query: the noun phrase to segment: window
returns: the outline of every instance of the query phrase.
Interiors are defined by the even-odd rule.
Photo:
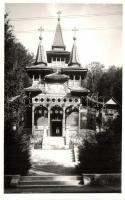
[[[35,101],[38,102],[38,98],[35,98]]]
[[[39,80],[39,76],[37,75],[35,75],[34,78],[35,81],[38,81]]]
[[[48,102],[51,100],[48,98],[45,100]]]
[[[72,99],[70,97],[69,102],[72,102]]]
[[[75,76],[75,80],[79,80],[81,78],[78,76],[79,75]]]
[[[66,99],[63,99],[64,102],[66,102]]]

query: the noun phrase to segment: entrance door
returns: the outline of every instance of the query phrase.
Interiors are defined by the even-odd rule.
[[[57,136],[55,137],[62,136],[62,120],[57,120],[59,121],[55,120],[52,120],[51,123],[51,136]]]

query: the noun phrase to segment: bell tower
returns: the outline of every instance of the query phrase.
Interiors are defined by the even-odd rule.
[[[61,25],[60,22],[60,18],[61,12],[59,11],[57,12],[58,16],[58,22],[56,28],[53,44],[52,46],[52,50],[51,51],[47,51],[47,60],[49,64],[50,62],[51,67],[55,69],[61,69],[63,67],[67,66],[69,61],[70,53],[71,52],[66,51],[66,46],[64,44],[62,33]]]

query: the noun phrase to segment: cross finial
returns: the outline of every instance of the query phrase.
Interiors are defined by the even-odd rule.
[[[76,40],[76,32],[79,30],[75,27],[71,30],[75,32],[74,33],[73,40]]]
[[[57,13],[58,15],[58,21],[60,21],[60,15],[63,13],[59,10]]]
[[[39,39],[42,40],[42,33],[44,30],[41,25],[40,28],[38,30],[40,33]]]

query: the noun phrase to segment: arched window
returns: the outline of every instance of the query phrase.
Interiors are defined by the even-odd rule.
[[[46,107],[42,106],[39,106],[35,108],[34,113],[34,125],[37,126],[43,126],[48,124],[48,109]]]
[[[78,127],[78,125],[79,115],[78,110],[75,106],[73,109],[73,106],[69,106],[68,108],[67,106],[66,113],[66,127],[69,126],[73,126]]]

